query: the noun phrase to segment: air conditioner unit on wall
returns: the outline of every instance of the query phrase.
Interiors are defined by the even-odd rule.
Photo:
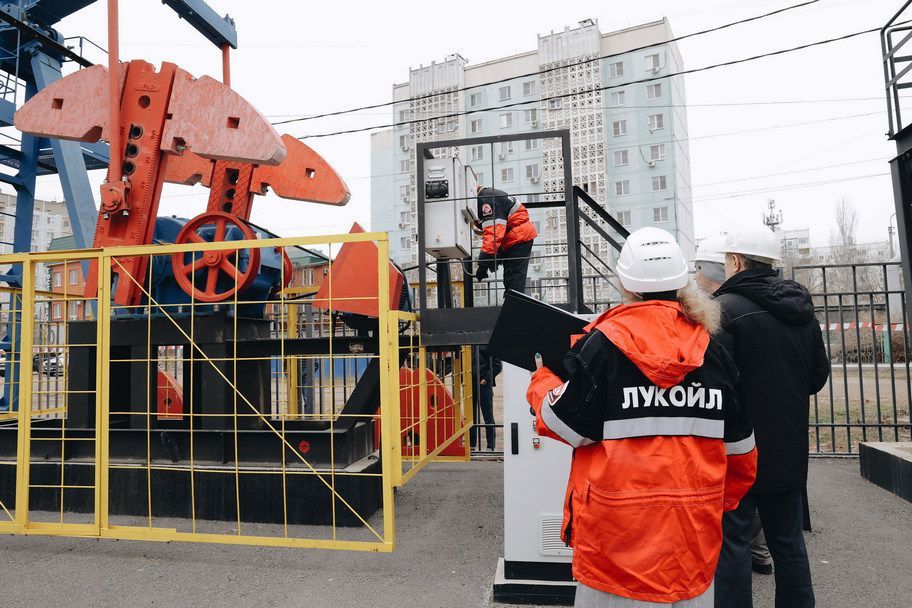
[[[531,120],[530,125],[533,128],[537,126],[537,121],[535,120]]]
[[[649,160],[648,162],[647,160],[647,164],[650,168],[654,168],[656,165],[656,161],[654,160]]]
[[[501,152],[501,153],[498,154],[498,158],[502,160],[505,158],[505,154]]]
[[[540,179],[539,176],[533,176],[529,178],[531,183],[538,183],[539,179]]]
[[[661,70],[661,66],[653,66],[650,71],[655,74],[659,72]]]

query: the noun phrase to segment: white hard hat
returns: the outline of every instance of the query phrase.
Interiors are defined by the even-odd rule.
[[[722,252],[740,254],[763,263],[769,263],[781,259],[781,248],[778,238],[769,228],[761,226],[753,226],[740,229],[728,235],[722,248]]]
[[[701,241],[698,247],[693,262],[710,262],[724,264],[725,260],[725,253],[723,248],[726,236],[711,236]]]
[[[687,263],[680,247],[670,232],[654,227],[643,227],[630,234],[623,247],[616,265],[616,272],[623,287],[632,293],[652,293],[678,290],[686,286],[689,280]]]

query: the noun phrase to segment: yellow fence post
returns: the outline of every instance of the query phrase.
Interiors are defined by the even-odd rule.
[[[378,285],[378,339],[380,354],[380,393],[381,453],[384,539],[385,543],[395,546],[395,525],[393,483],[398,442],[393,433],[393,419],[398,417],[399,408],[394,406],[392,396],[394,385],[394,375],[398,381],[398,371],[394,361],[398,362],[398,351],[393,348],[390,333],[391,318],[395,318],[395,312],[390,311],[388,241],[386,235],[377,241]]]
[[[401,423],[401,408],[400,404],[402,388],[400,378],[400,361],[401,357],[399,341],[399,311],[389,311],[387,316],[388,322],[388,335],[390,358],[389,366],[390,370],[390,381],[389,394],[391,435],[393,443],[393,452],[394,456],[392,481],[395,486],[403,486],[402,455],[403,445]]]
[[[295,357],[287,357],[284,365],[287,384],[286,408],[285,413],[286,417],[299,418],[301,412],[299,400],[299,383],[300,359]],[[294,300],[284,300],[286,305],[285,315],[286,329],[285,334],[287,338],[298,338],[298,308]]]
[[[470,438],[471,428],[474,424],[474,383],[472,346],[463,346],[461,359],[462,365],[462,391],[463,397],[462,408],[466,426],[466,430],[464,435],[465,451],[465,461],[471,461],[471,447]],[[477,439],[480,443],[480,433],[477,433]]]
[[[33,334],[31,330],[34,323],[34,301],[33,270],[31,262],[27,256],[22,256],[22,291],[19,298],[20,320],[20,336],[18,392],[18,453],[16,496],[16,507],[15,520],[17,525],[24,529],[28,525],[30,464],[32,362]]]
[[[427,421],[428,423],[427,366],[427,352],[423,345],[419,344],[418,352],[419,360],[418,382],[419,384],[419,424],[418,431],[420,456],[419,460],[423,461],[426,457],[428,452],[427,448],[428,434]],[[414,424],[411,425],[414,429]]]
[[[112,259],[105,249],[98,254],[97,261],[99,277],[96,295],[97,301],[96,338],[98,343],[96,347],[96,459],[95,467],[96,499],[96,524],[100,530],[109,528],[109,511],[108,488],[110,454],[109,450],[110,384],[110,341],[111,301]]]

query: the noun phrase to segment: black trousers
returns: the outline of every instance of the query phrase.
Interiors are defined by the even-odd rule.
[[[489,376],[484,384],[476,383],[479,391],[476,412],[476,420],[470,432],[470,443],[471,447],[481,449],[481,447],[477,437],[479,425],[483,419],[485,427],[486,448],[491,451],[496,450],[496,431],[493,407],[493,381]]]
[[[807,552],[803,535],[804,519],[803,492],[800,488],[781,492],[748,492],[737,509],[723,515],[723,543],[715,580],[715,607],[720,608],[752,608],[751,568],[752,512],[757,508],[774,566],[776,608],[811,608],[816,606]]]
[[[505,290],[510,289],[525,293],[528,268],[533,245],[533,241],[527,241],[515,245],[505,250],[499,255],[497,260],[498,264],[503,266],[503,282]]]

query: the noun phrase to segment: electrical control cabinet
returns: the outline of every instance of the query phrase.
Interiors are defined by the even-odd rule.
[[[503,367],[505,448],[504,461],[504,523],[505,559],[509,562],[568,563],[573,552],[563,544],[560,537],[564,498],[569,475],[572,447],[550,438],[540,437],[535,430],[535,419],[526,400],[526,391],[532,376],[529,371],[504,363]]]
[[[472,234],[471,223],[475,219],[476,199],[475,193],[477,180],[471,167],[464,166],[458,158],[427,159],[424,164],[425,198],[424,218],[425,224],[425,251],[438,260],[464,259],[470,255]]]

